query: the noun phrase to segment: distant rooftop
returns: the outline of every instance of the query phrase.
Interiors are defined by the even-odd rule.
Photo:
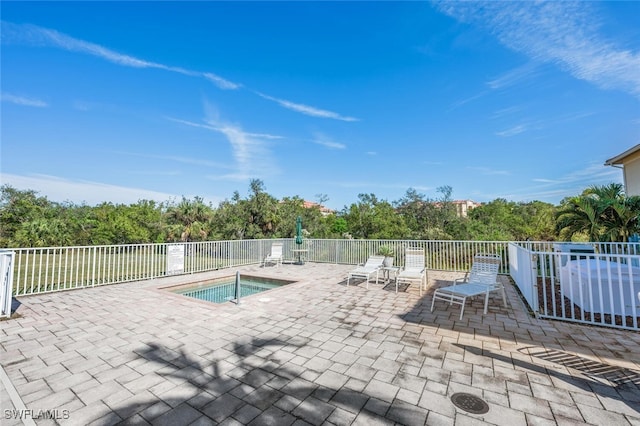
[[[318,203],[310,201],[305,200],[303,203],[303,207],[306,208],[319,208],[320,212],[324,215],[335,213],[335,210],[333,210]]]

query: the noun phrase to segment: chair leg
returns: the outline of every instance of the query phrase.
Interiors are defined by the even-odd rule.
[[[503,299],[504,307],[507,307],[506,292],[504,286],[501,288]]]
[[[432,302],[430,312],[433,312],[434,308],[434,306],[436,298],[436,293],[435,291],[433,295]]]
[[[489,295],[489,291],[488,290],[485,294],[484,312],[485,316],[487,314],[488,306]]]
[[[461,306],[460,320],[462,320],[465,306],[466,302],[466,298],[467,297],[463,298]]]

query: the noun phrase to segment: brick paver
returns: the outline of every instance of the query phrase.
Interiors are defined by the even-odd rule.
[[[506,276],[509,306],[505,308],[497,297],[491,299],[488,315],[482,315],[483,299],[471,301],[461,322],[458,308],[439,301],[430,313],[431,292],[461,274],[429,271],[429,289],[421,298],[414,286],[395,294],[395,286],[358,283],[345,287],[344,279],[351,266],[326,264],[284,265],[278,268],[253,266],[240,269],[241,273],[298,280],[295,284],[242,299],[240,305],[229,303],[217,305],[172,294],[158,287],[215,277],[235,275],[235,270],[218,271],[195,277],[178,277],[20,298],[19,318],[1,322],[0,363],[28,410],[67,410],[67,418],[34,419],[37,424],[149,424],[350,425],[557,424],[640,424],[640,333],[534,319],[527,312]],[[476,415],[454,406],[450,398],[455,392],[467,392],[485,400],[490,412]],[[3,408],[15,408],[4,389],[0,389]],[[21,421],[3,416],[3,424],[18,425]]]

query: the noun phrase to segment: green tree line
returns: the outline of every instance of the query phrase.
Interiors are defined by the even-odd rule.
[[[558,206],[539,201],[513,202],[499,198],[469,211],[467,217],[459,217],[451,196],[453,188],[446,186],[438,188],[438,198],[431,199],[413,189],[408,189],[402,198],[391,202],[380,199],[373,194],[360,194],[355,202],[332,214],[323,214],[319,207],[305,208],[303,199],[297,196],[278,199],[268,193],[262,180],[255,179],[250,182],[248,194],[243,198],[238,191],[215,207],[198,197],[162,202],[143,200],[129,205],[104,202],[95,206],[53,202],[31,190],[19,190],[7,185],[0,186],[0,247],[35,247],[148,243],[240,239],[291,238],[295,236],[295,223],[298,216],[302,218],[306,236],[311,238],[401,239],[505,241],[542,240],[625,242],[640,231],[640,196],[625,196],[621,184],[590,187],[574,197],[566,197]]]

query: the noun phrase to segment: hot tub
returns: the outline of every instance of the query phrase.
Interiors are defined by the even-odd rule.
[[[593,257],[570,260],[560,267],[560,283],[563,294],[585,311],[596,313],[629,316],[640,316],[640,303],[637,296],[640,291],[640,268],[627,263],[621,263],[598,259]]]

